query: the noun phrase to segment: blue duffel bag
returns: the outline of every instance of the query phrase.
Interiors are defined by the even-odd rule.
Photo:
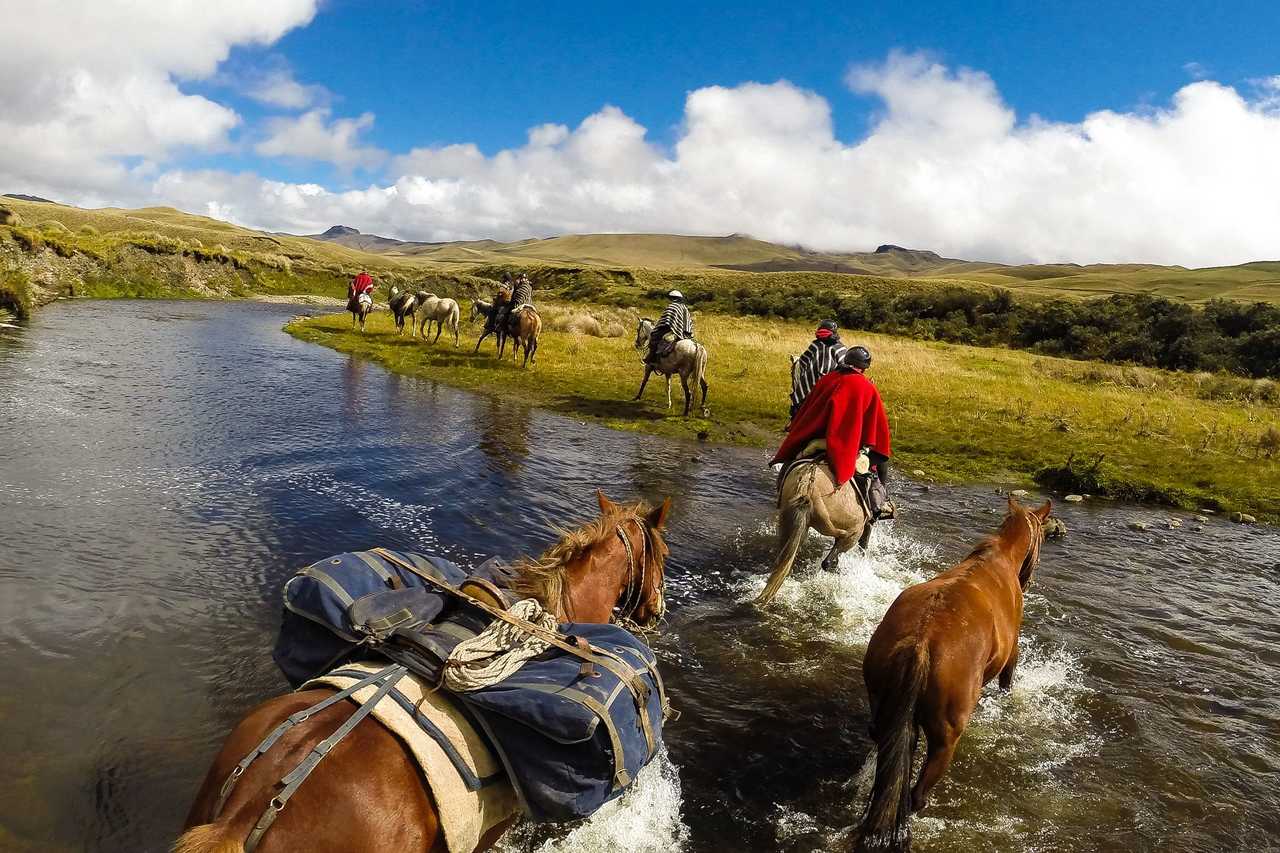
[[[321,560],[301,570],[286,582],[283,594],[285,613],[272,657],[294,687],[337,666],[368,657],[370,641],[399,626],[430,623],[438,619],[452,601],[420,575],[396,565],[372,550],[342,554]],[[437,557],[388,550],[389,555],[434,578],[455,586],[467,578],[467,573],[453,563]]]
[[[495,746],[519,795],[525,814],[537,821],[561,821],[585,818],[622,793],[662,746],[662,725],[669,710],[653,652],[640,640],[616,624],[560,624],[559,633],[587,641],[594,663],[585,667],[582,658],[556,648],[526,662],[515,674],[483,690],[453,694],[474,712]]]

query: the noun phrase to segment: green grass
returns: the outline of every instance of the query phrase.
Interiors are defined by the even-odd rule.
[[[1280,519],[1280,407],[1273,383],[1069,361],[1014,351],[915,341],[878,335],[858,335],[877,358],[872,373],[886,401],[894,431],[895,456],[900,467],[943,481],[991,481],[1029,485],[1039,473],[1073,458],[1091,463],[1102,455],[1099,471],[1112,492],[1190,508],[1206,506],[1248,512],[1273,521]],[[433,379],[462,388],[517,397],[579,419],[618,429],[773,448],[780,440],[787,410],[788,354],[801,351],[810,336],[808,326],[760,319],[699,315],[700,338],[709,348],[710,417],[681,418],[678,381],[675,409],[668,413],[661,387],[652,380],[642,403],[630,402],[643,372],[629,336],[604,338],[546,330],[535,369],[496,360],[488,343],[479,355],[471,355],[477,328],[461,349],[396,337],[389,314],[376,312],[365,335],[351,331],[349,314],[296,321],[285,327],[294,336],[373,360],[396,372]]]

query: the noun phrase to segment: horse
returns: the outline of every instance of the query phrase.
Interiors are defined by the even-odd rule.
[[[651,374],[656,371],[666,377],[667,409],[672,408],[671,387],[672,375],[679,374],[685,398],[684,417],[688,417],[693,395],[691,382],[701,387],[701,406],[703,418],[709,415],[706,405],[708,386],[705,376],[708,356],[706,348],[702,344],[686,339],[677,342],[673,351],[659,360],[656,366],[645,362],[645,373],[640,387],[633,401],[640,400]],[[655,325],[652,320],[643,317],[638,325],[635,343],[636,350],[645,350]]]
[[[807,533],[811,528],[825,536],[834,537],[832,547],[822,562],[823,569],[834,569],[841,555],[863,540],[868,530],[869,516],[854,484],[849,482],[836,486],[831,469],[823,459],[806,459],[783,468],[777,484],[778,528],[779,547],[769,580],[755,602],[759,606],[765,606],[773,599],[789,574]]]
[[[352,327],[354,330],[358,318],[360,331],[364,333],[366,319],[368,315],[373,309],[373,299],[369,294],[363,293],[357,296],[353,295],[348,302],[347,309],[353,316]]]
[[[481,300],[473,300],[471,312],[471,322],[474,322],[478,315],[486,316],[486,324],[478,340],[473,354],[478,352],[481,344],[488,335],[495,334],[497,345],[501,348],[505,341],[506,331],[502,324],[496,322],[497,313],[509,302],[512,292],[506,288],[500,288],[492,302],[485,302]]]
[[[1037,565],[1052,502],[1032,511],[1010,498],[1005,519],[996,533],[978,544],[962,562],[928,581],[908,587],[895,600],[872,635],[862,666],[871,709],[870,733],[876,745],[876,771],[871,797],[860,831],[857,851],[910,850],[910,813],[926,808],[929,793],[949,767],[959,738],[979,700],[983,685],[997,677],[1002,691],[1010,688],[1017,663],[1024,595]],[[923,730],[928,747],[920,778],[910,787],[919,729]]]
[[[287,803],[257,848],[260,853],[398,853],[405,850],[436,851],[445,849],[439,816],[419,765],[401,742],[372,716],[359,721]],[[663,535],[671,500],[654,507],[641,502],[618,505],[597,491],[600,517],[574,530],[562,531],[562,538],[539,557],[515,563],[517,593],[537,599],[559,622],[608,623],[617,609],[638,600],[628,619],[653,625],[665,614],[664,567],[668,551]],[[245,840],[278,791],[277,783],[351,715],[354,706],[344,699],[292,727],[244,771],[220,813],[215,813],[222,785],[243,758],[286,718],[331,696],[335,690],[313,689],[272,698],[248,713],[234,728],[208,772],[187,817],[174,853],[243,853]],[[490,848],[514,822],[514,816],[491,830],[476,850]]]
[[[397,286],[391,286],[389,305],[394,315],[398,335],[403,335],[406,317],[410,318],[410,332],[412,336],[413,324],[413,317],[417,304],[416,296],[408,292],[400,292]]]
[[[506,333],[499,339],[499,358],[503,357],[503,350],[507,337],[513,341],[513,359],[523,346],[524,353],[523,367],[527,367],[532,362],[536,363],[536,355],[542,323],[537,311],[531,306],[524,306],[508,315]]]
[[[419,291],[416,295],[420,325],[419,334],[425,340],[427,336],[428,324],[433,321],[437,324],[436,335],[432,342],[436,343],[447,324],[455,339],[455,347],[459,346],[459,331],[460,309],[456,301],[447,297],[438,297],[426,291]]]

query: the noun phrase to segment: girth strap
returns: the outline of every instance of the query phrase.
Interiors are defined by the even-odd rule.
[[[222,811],[236,783],[253,761],[265,753],[292,727],[306,720],[313,715],[349,697],[359,690],[388,676],[397,665],[390,665],[368,676],[318,703],[293,714],[280,723],[260,744],[237,764],[222,786],[212,817],[216,818]]]
[[[316,745],[303,761],[280,781],[282,788],[270,801],[245,841],[244,847],[245,853],[253,853],[265,832],[269,829],[294,793],[327,755],[358,724],[372,712],[377,703],[387,695],[395,685],[408,671],[404,666],[394,664],[369,677],[384,679],[374,694],[365,702],[331,735]],[[346,690],[371,683],[368,678]]]

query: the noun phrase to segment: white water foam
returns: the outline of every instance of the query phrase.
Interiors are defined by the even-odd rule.
[[[514,829],[496,848],[501,853],[678,853],[688,842],[688,829],[681,819],[682,791],[677,770],[664,748],[637,776],[633,785],[622,797],[605,805],[593,816],[559,837],[543,840],[535,826],[521,825]]]

